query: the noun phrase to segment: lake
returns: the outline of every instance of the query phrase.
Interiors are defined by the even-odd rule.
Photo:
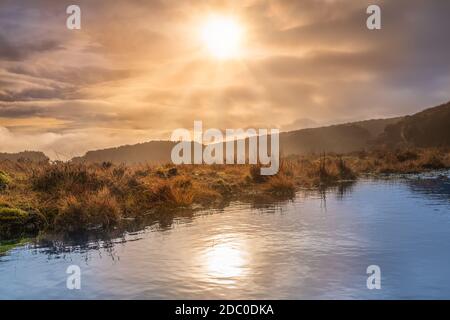
[[[57,240],[17,247],[0,257],[0,299],[107,299],[338,299],[450,299],[450,186],[449,171],[434,174],[402,176],[385,179],[364,179],[353,184],[323,191],[300,190],[293,199],[268,203],[253,203],[233,202],[223,209],[205,210],[166,221],[156,221],[143,230],[129,233],[109,240],[83,242],[70,245]],[[68,290],[66,269],[71,265],[78,265],[81,271],[81,290]],[[368,290],[366,283],[368,276],[367,267],[371,265],[378,265],[381,271],[381,289]]]

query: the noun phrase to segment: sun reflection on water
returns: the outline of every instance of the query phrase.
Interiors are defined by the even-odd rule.
[[[222,237],[214,239],[212,245],[204,250],[200,258],[202,260],[202,264],[204,271],[204,275],[209,278],[207,280],[223,284],[234,284],[238,279],[242,279],[246,274],[248,262],[248,256],[245,243],[242,239],[236,237],[236,235],[226,235]]]

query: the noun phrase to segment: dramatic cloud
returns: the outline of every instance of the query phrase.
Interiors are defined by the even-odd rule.
[[[446,0],[423,1],[419,0],[376,1],[344,0],[291,0],[199,1],[158,0],[76,1],[82,12],[82,30],[66,29],[66,2],[57,0],[3,0],[0,4],[0,151],[43,150],[53,157],[76,156],[90,149],[158,139],[169,139],[171,130],[181,127],[191,128],[194,120],[202,120],[206,126],[221,128],[274,127],[286,130],[364,119],[395,116],[409,113],[450,100],[450,43],[448,39],[450,2]],[[212,13],[233,16],[241,23],[245,31],[241,55],[233,60],[217,61],[207,54],[199,38],[199,26]],[[366,28],[366,9],[369,4],[378,4],[382,9],[382,30],[371,31]]]

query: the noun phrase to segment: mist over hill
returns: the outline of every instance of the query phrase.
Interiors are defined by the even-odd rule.
[[[342,153],[362,150],[369,147],[374,140],[383,132],[386,126],[394,124],[403,118],[392,118],[390,119],[384,119],[370,120],[318,128],[304,129],[280,133],[280,144],[281,154],[285,155],[330,152]],[[86,155],[72,159],[75,162],[99,162],[110,161],[116,163],[122,163],[129,164],[149,162],[152,163],[163,163],[171,161],[171,150],[176,143],[168,141],[152,141],[143,143],[87,152]]]
[[[425,110],[409,116],[384,119],[376,119],[322,127],[297,130],[280,133],[280,153],[285,156],[327,152],[344,153],[365,150],[378,147],[398,148],[403,147],[441,147],[450,146],[450,102],[445,104]],[[85,162],[92,163],[109,161],[115,163],[133,164],[140,163],[166,163],[171,161],[171,151],[177,142],[165,141],[152,141],[133,145],[127,145],[99,150],[89,151],[84,156],[73,158],[72,162]],[[23,158],[27,158],[34,161],[48,161],[47,157],[41,152],[31,152],[27,151],[15,154],[0,153],[0,159],[17,160]]]
[[[286,155],[297,154],[304,154],[328,152],[344,153],[361,150],[368,148],[372,145],[372,141],[376,139],[384,130],[388,125],[395,124],[403,118],[391,118],[389,119],[380,119],[363,121],[317,128],[298,130],[284,133],[280,133],[280,147],[282,154]]]

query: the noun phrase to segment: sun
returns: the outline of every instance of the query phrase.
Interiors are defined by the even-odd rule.
[[[243,29],[237,20],[231,17],[221,16],[212,16],[202,25],[200,35],[203,43],[210,54],[214,57],[221,60],[235,58],[241,54],[241,44],[243,36]]]

